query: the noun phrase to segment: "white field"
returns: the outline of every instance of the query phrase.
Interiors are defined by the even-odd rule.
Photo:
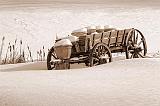
[[[155,59],[152,58],[148,59],[141,59],[125,60],[117,61],[103,65],[95,67],[79,69],[63,70],[52,71],[42,70],[36,71],[34,66],[41,66],[36,69],[42,69],[41,64],[37,63],[32,64],[27,66],[32,67],[34,69],[29,68],[28,71],[20,71],[16,71],[16,68],[8,70],[2,70],[6,68],[1,66],[1,71],[5,72],[0,72],[0,106],[159,106],[160,104],[160,84],[159,86],[160,80],[160,59]],[[23,66],[25,69],[27,65],[17,65],[16,64],[17,70]],[[6,65],[7,68],[12,66]]]

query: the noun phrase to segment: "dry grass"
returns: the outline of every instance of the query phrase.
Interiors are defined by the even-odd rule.
[[[2,41],[0,52],[0,64],[12,64],[23,63],[27,62],[40,61],[45,61],[46,59],[46,54],[44,45],[38,52],[37,50],[37,59],[34,60],[33,57],[33,52],[31,50],[29,45],[28,44],[26,48],[24,44],[23,45],[23,41],[22,39],[20,40],[16,39],[14,40],[14,44],[9,43],[11,42],[8,43],[8,47],[6,52],[4,56],[2,56],[3,51],[4,53],[3,49],[5,37],[4,38],[3,36]],[[25,48],[22,48],[23,47]]]

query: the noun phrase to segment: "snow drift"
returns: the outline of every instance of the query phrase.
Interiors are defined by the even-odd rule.
[[[160,100],[160,88],[159,84],[160,74],[160,59],[135,59],[131,60],[124,60],[102,65],[95,67],[80,69],[75,69],[60,71],[61,70],[55,71],[32,71],[34,70],[26,71],[18,71],[12,70],[5,72],[0,72],[0,106],[17,106],[21,105],[26,106],[30,105],[39,106],[45,106],[43,105],[52,106],[54,105],[59,106],[73,106],[77,105],[90,106],[134,106],[159,106]]]

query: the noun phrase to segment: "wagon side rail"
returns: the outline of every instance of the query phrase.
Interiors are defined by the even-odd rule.
[[[85,43],[85,49],[86,51],[93,48],[95,44],[100,43],[98,42],[102,42],[108,45],[109,48],[115,50],[121,49],[125,46],[126,40],[127,37],[130,31],[134,29],[132,28],[128,29],[120,30],[114,30],[106,32],[95,34],[87,35]]]

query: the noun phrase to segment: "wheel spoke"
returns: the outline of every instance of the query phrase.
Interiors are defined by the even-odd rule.
[[[135,51],[133,50],[128,50],[129,53],[133,53]]]
[[[96,53],[92,56],[95,58],[99,59],[99,55]]]
[[[51,54],[54,58],[55,57],[53,53]]]
[[[94,60],[99,60],[99,57],[93,57]]]
[[[93,57],[92,60],[92,64],[96,65],[99,61],[99,59]]]
[[[94,64],[95,66],[100,64],[98,63],[100,62],[98,62]]]
[[[138,55],[142,57],[143,58],[145,57],[141,54],[139,52]]]
[[[138,47],[142,42],[141,40],[138,44]]]
[[[137,52],[135,55],[136,57],[134,58],[139,58],[139,56]]]
[[[128,46],[130,46],[134,47],[134,45],[133,41],[129,41]]]
[[[134,43],[135,43],[135,30],[133,30],[133,34],[132,38]]]
[[[104,55],[107,54],[108,56],[109,52],[107,50],[106,52],[105,50]]]
[[[141,40],[138,44],[138,47],[143,41],[142,37]]]
[[[55,53],[54,55],[52,52],[51,56],[52,56],[56,59]]]
[[[130,59],[134,57],[135,53],[133,53],[130,58]]]
[[[138,34],[137,32],[136,39],[135,43],[137,44],[138,40]]]
[[[56,67],[51,67],[51,71],[52,70]]]
[[[98,47],[98,56],[100,56],[100,47]]]
[[[105,54],[105,49],[102,45],[102,54]]]

